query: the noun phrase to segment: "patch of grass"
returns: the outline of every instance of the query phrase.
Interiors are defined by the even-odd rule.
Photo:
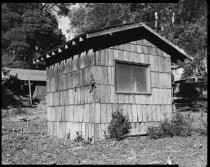
[[[6,109],[2,110],[2,117],[4,118],[12,116],[20,115],[24,115],[28,114],[27,110],[26,110],[23,108],[19,108],[21,107],[17,108],[13,108],[6,110],[8,109],[4,110]]]
[[[86,164],[108,164],[106,165],[115,164],[165,164],[169,155],[179,166],[206,166],[207,162],[207,137],[195,134],[187,137],[178,137],[180,136],[172,137],[160,138],[156,140],[148,140],[148,138],[144,136],[138,137],[126,137],[126,139],[118,141],[111,139],[105,140],[91,144],[88,144],[80,142],[78,146],[73,140],[59,139],[54,136],[47,135],[47,123],[46,125],[47,117],[46,109],[44,105],[40,105],[35,108],[25,108],[30,115],[31,119],[31,124],[33,130],[29,133],[8,133],[2,134],[2,164],[51,164],[59,165]],[[15,124],[15,120],[7,118],[2,118],[2,128],[4,127],[7,131],[16,127],[17,129],[21,128],[19,124]],[[197,115],[196,119],[199,120],[199,113],[192,113]],[[198,121],[198,128],[202,122]],[[36,127],[37,123],[40,126]]]

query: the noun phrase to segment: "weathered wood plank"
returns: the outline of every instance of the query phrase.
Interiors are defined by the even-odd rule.
[[[67,88],[67,78],[66,80],[67,77],[66,76],[68,75],[64,74],[62,80],[63,78],[63,89],[66,90]]]
[[[112,72],[111,74],[112,70],[111,72],[111,67],[108,67],[107,70],[107,83],[110,84],[111,84],[112,80],[111,82],[112,76],[111,78]]]
[[[103,81],[102,79],[102,84],[107,84],[108,80],[107,82],[108,78],[107,80],[108,74],[108,67],[104,66],[102,69],[102,75]]]
[[[172,111],[173,113],[172,108],[172,104],[169,104],[168,107],[169,116],[169,120],[173,119],[172,118]]]
[[[142,106],[140,105],[136,105],[137,110],[136,108],[137,114],[137,120],[138,122],[142,122],[143,121],[142,116]]]
[[[91,54],[90,56],[87,50],[85,53],[86,54],[85,57],[85,68],[90,66],[91,62]]]
[[[82,122],[82,118],[83,110],[83,106],[81,105],[76,105],[78,106],[77,110],[78,114],[77,117],[78,115],[78,120],[77,118],[78,122]]]
[[[115,89],[114,91],[114,86],[110,86],[110,103],[114,103],[114,95]]]
[[[101,63],[100,64],[104,66],[106,65],[106,61],[107,57],[106,54],[105,49],[104,49],[100,51],[101,57]]]
[[[89,119],[90,121],[90,116],[89,112],[90,108],[90,104],[83,104],[85,105],[85,109],[84,113],[83,122],[90,122]]]
[[[47,107],[47,117],[48,121],[52,121],[51,117],[52,115],[52,108],[51,107]]]
[[[94,110],[95,108],[95,112],[94,117],[95,117],[94,122],[97,123],[101,123],[100,119],[101,111],[100,112],[101,108],[100,105],[102,104],[99,103],[96,103],[92,105],[95,105]]]
[[[89,118],[89,122],[94,123],[95,119],[95,104],[93,103],[89,105],[89,116],[90,114]]]
[[[112,108],[111,104],[106,104],[106,108],[107,118],[106,123],[110,123],[112,118]]]
[[[86,111],[85,105],[80,105],[81,107],[81,113],[79,114],[81,114],[79,122],[83,122],[83,117],[85,117],[85,109]]]
[[[119,50],[114,49],[114,59],[119,60],[117,59],[121,59],[119,58],[120,54],[119,56]]]
[[[65,69],[64,66],[64,61],[66,60],[63,60],[60,62],[61,72],[57,74],[60,75],[64,74]]]
[[[101,103],[106,103],[106,89],[105,85],[100,85],[100,97]]]
[[[127,104],[127,111],[130,123],[131,122],[133,122],[132,116],[133,118],[132,114],[133,116],[132,112],[132,108],[131,104]]]
[[[111,101],[111,86],[109,85],[105,85],[106,91],[106,103],[110,103]]]
[[[61,119],[62,123],[64,121],[66,121],[65,112],[65,106],[60,106],[61,110]]]
[[[96,85],[96,89],[95,87],[92,93],[93,102],[100,102],[100,85]]]
[[[80,109],[80,105],[74,105],[73,109],[74,107],[74,122],[79,122]]]
[[[55,77],[54,77],[52,78],[51,79],[51,85],[50,86],[52,87],[50,88],[53,93],[55,90]]]
[[[142,122],[147,122],[147,116],[146,113],[147,115],[146,105],[141,105],[142,117]]]
[[[137,106],[138,105],[134,104],[132,106],[132,120],[133,122],[137,122],[138,118],[137,111]]]
[[[58,74],[58,63],[55,63],[54,67],[52,68],[54,69],[53,76],[57,76]]]
[[[48,80],[50,77],[50,66],[46,67],[46,79]]]
[[[61,91],[57,92],[60,98],[59,100],[60,100],[59,106],[60,105],[64,105],[64,97],[65,99],[64,95],[64,91]]]
[[[81,125],[81,134],[84,139],[87,140],[86,136],[86,132],[85,129],[86,123],[82,122]]]
[[[54,76],[54,67],[55,65],[53,63],[50,67],[49,72],[49,78],[53,78]]]
[[[171,74],[171,58],[169,58],[171,57],[167,58],[167,72],[170,72]]]
[[[147,105],[145,106],[146,116],[146,120],[147,122],[152,121],[151,118],[152,118],[151,115],[151,105]]]
[[[83,114],[82,116],[83,112],[83,105],[76,105],[80,107],[77,108],[78,112],[78,122],[82,122],[82,118]]]
[[[104,138],[104,132],[105,128],[104,124],[99,124],[99,141],[103,140]]]
[[[101,104],[100,107],[101,107],[100,110],[100,122],[102,123],[106,123],[107,117],[106,108],[106,104]]]
[[[73,104],[73,89],[70,89],[68,90],[69,94],[69,103],[70,105]]]
[[[55,105],[60,105],[61,103],[60,99],[60,95],[59,92],[54,92],[56,93],[55,96]]]
[[[53,110],[53,120],[56,121],[61,121],[61,107],[59,106],[55,106]]]
[[[140,95],[140,98],[141,104],[146,104],[146,96],[144,95]]]
[[[58,78],[57,79],[57,83],[55,79],[55,84],[58,88],[56,89],[59,91],[61,91],[63,86],[62,83],[63,85],[62,78],[61,79],[62,75],[59,76],[54,79]]]
[[[96,65],[101,65],[101,56],[100,51],[96,51],[95,53]]]
[[[67,67],[68,73],[71,72],[72,72],[73,68],[73,62],[72,58],[69,58],[67,62],[68,69]]]
[[[69,89],[73,88],[73,75],[72,77],[73,74],[72,73],[68,73],[67,76],[67,80],[66,81],[68,86],[68,90]]]
[[[93,124],[94,128],[94,134],[93,132],[94,136],[93,134],[94,139],[94,143],[95,142],[99,140],[99,124],[95,124],[97,123]]]
[[[108,51],[109,57],[109,66],[113,66],[114,64],[114,50],[113,49],[109,49],[109,53]]]
[[[77,70],[77,60],[79,57],[79,55],[74,55],[72,58],[72,72],[76,70]]]
[[[53,93],[49,93],[49,106],[53,106]]]
[[[157,110],[156,105],[153,105],[151,106],[152,110],[152,121],[157,121]]]
[[[155,102],[155,90],[154,89],[156,88],[151,88],[151,93],[153,93],[149,96],[148,97],[148,104],[154,104]]]
[[[71,140],[75,139],[76,135],[75,123],[73,122],[68,122],[67,128],[70,129],[70,138]]]
[[[161,119],[160,106],[159,105],[155,105],[156,111],[156,119],[157,121],[161,121]]]
[[[93,138],[94,141],[94,123],[90,123],[89,126],[89,135],[92,139]]]
[[[137,46],[137,51],[138,53],[142,53],[142,46],[138,45]]]
[[[109,49],[104,49],[105,62],[105,66],[108,67],[109,65]]]
[[[163,121],[165,118],[164,113],[165,115],[164,110],[164,105],[159,105],[160,107],[160,112],[159,113],[160,117],[160,121]]]
[[[71,106],[66,106],[64,107],[65,113],[65,117],[66,121],[70,121],[71,120],[73,116],[71,115],[69,114],[71,114],[70,107]]]
[[[85,126],[85,138],[91,137],[90,136],[89,131],[90,127],[90,123],[86,123]]]
[[[94,53],[93,49],[89,49],[91,50],[88,50],[88,55],[90,56],[88,56],[90,60],[90,66],[96,65],[95,64],[95,51]]]

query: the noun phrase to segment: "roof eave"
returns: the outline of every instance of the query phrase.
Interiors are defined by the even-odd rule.
[[[145,24],[141,22],[141,23],[130,24],[128,25],[124,25],[120,27],[116,27],[108,29],[106,29],[101,31],[93,32],[81,35],[65,43],[64,45],[56,47],[56,48],[48,52],[44,57],[38,58],[33,62],[36,63],[37,63],[43,60],[45,60],[56,55],[56,53],[61,52],[64,50],[68,49],[73,46],[78,45],[82,42],[86,41],[90,39],[99,38],[103,36],[109,35],[113,35],[112,34],[124,31],[132,30],[133,29],[142,28],[142,27],[161,40],[177,51],[182,57],[182,59],[186,59],[187,58],[191,60],[193,60],[193,57],[189,55],[182,49],[177,46],[161,35]]]

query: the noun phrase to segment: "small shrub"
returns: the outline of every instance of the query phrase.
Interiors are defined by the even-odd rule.
[[[176,112],[174,116],[172,118],[173,135],[176,136],[190,136],[192,131],[192,123],[193,119],[189,114],[184,116],[180,112]]]
[[[78,131],[76,131],[76,135],[77,135],[75,139],[73,140],[76,142],[80,142],[85,139],[82,138],[82,134],[81,136]]]
[[[176,112],[175,115],[173,115],[171,120],[166,119],[162,122],[156,127],[152,126],[148,127],[147,132],[148,136],[153,139],[156,139],[162,137],[171,136],[169,137],[178,136],[190,136],[192,132],[192,122],[193,120],[191,116],[189,115],[183,116],[180,112]]]
[[[173,134],[173,126],[171,122],[172,121],[170,121],[167,119],[164,120],[164,121],[160,123],[160,127],[161,135],[162,137],[171,136],[172,138]]]
[[[207,119],[205,115],[204,117],[204,113],[207,111],[205,110],[204,109],[201,113],[200,117],[199,118],[199,119],[201,123],[201,124],[200,128],[196,129],[197,132],[203,135],[207,136]]]
[[[161,137],[162,135],[161,130],[159,126],[149,126],[147,130],[147,132],[148,136],[152,139],[156,139]]]
[[[126,116],[123,115],[119,109],[118,109],[113,113],[112,114],[112,119],[108,128],[108,133],[110,134],[110,138],[115,138],[117,140],[122,140],[124,138],[126,134],[128,134],[131,128],[131,124]]]

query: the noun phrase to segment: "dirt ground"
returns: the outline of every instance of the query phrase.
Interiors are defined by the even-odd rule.
[[[2,164],[166,164],[168,158],[180,166],[188,166],[192,167],[197,166],[207,166],[207,136],[202,134],[200,130],[195,131],[191,137],[174,137],[162,138],[155,140],[150,139],[146,136],[142,137],[131,137],[119,142],[111,139],[92,144],[76,143],[70,140],[64,139],[57,139],[56,137],[50,136],[47,133],[46,104],[40,104],[35,108],[21,108],[18,115],[16,109],[2,110]],[[198,129],[204,128],[202,121],[200,120],[201,114],[200,112],[192,113],[189,111],[194,117],[194,122],[193,126]],[[201,115],[206,122],[206,113]]]

